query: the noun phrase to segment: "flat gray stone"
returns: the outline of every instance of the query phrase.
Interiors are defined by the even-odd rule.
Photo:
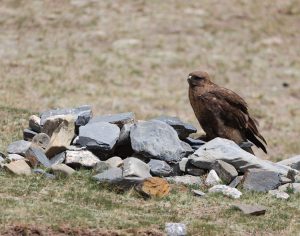
[[[29,122],[29,127],[31,130],[36,132],[37,133],[41,132],[41,124],[40,126],[41,121],[40,117],[36,116],[37,115],[32,115],[31,117],[30,115]]]
[[[19,160],[23,160],[26,159],[22,156],[18,154],[8,154],[7,158],[5,159],[8,159],[10,162]]]
[[[199,168],[207,170],[211,170],[214,163],[215,163],[216,159],[213,157],[208,156],[204,156],[198,157],[196,153],[197,151],[195,153],[189,156],[190,162],[193,165]]]
[[[8,163],[10,164],[4,164],[4,168],[10,172],[17,175],[30,175],[31,173],[31,169],[29,165],[27,164],[25,160],[17,160],[19,161],[15,161]]]
[[[79,127],[79,138],[77,142],[79,144],[82,146],[86,146],[89,150],[99,151],[104,154],[106,154],[111,153],[119,137],[120,131],[119,127],[117,125],[108,123],[109,122],[97,122],[93,123],[88,123],[87,125]]]
[[[201,185],[202,181],[201,183],[201,178],[197,176],[187,175],[183,175],[185,176],[178,176],[166,177],[166,180],[169,182],[173,182],[177,184],[192,185]]]
[[[49,160],[51,165],[54,165],[63,163],[65,159],[66,155],[66,153],[64,152],[60,152],[62,153],[57,154],[52,158]]]
[[[122,128],[124,124],[131,124],[135,123],[135,116],[133,112],[128,112],[126,113],[114,114],[98,116],[95,117],[90,120],[89,123],[106,122],[117,125],[121,128]]]
[[[172,163],[178,162],[184,157],[188,155],[186,148],[182,145],[182,141],[179,139],[177,134],[175,130],[167,124],[163,122],[155,120],[135,124],[132,128],[130,133],[131,143],[133,150],[137,153],[151,159],[157,159]]]
[[[123,179],[122,170],[121,168],[113,167],[115,168],[111,168],[103,172],[92,177],[95,180],[99,182],[106,182],[111,183],[117,180]]]
[[[236,188],[241,182],[244,176],[238,176],[236,177],[235,177],[229,185],[231,187]]]
[[[264,215],[267,209],[265,206],[263,206],[256,204],[251,205],[249,204],[245,204],[239,203],[241,204],[234,204],[233,207],[243,212],[244,214],[249,215],[256,215],[256,216],[260,215]]]
[[[46,149],[49,144],[50,140],[50,138],[47,134],[43,133],[39,133],[33,137],[32,142],[33,143],[40,147],[44,150]]]
[[[23,139],[26,141],[31,141],[36,134],[38,134],[38,133],[29,129],[24,129],[23,132]]]
[[[194,139],[190,137],[187,137],[187,138],[183,140],[183,141],[187,143],[191,146],[193,150],[198,150],[201,146],[205,144],[207,142],[198,139]]]
[[[290,195],[289,197],[289,194],[285,193],[284,191],[274,190],[270,190],[269,189],[268,194],[275,197],[279,199],[285,199],[285,200],[289,199]]]
[[[164,116],[160,116],[153,119],[154,120],[158,120],[166,123],[175,129],[180,139],[184,139],[188,137],[191,133],[196,133],[197,131],[197,130],[193,125],[186,123],[182,122],[178,117]]]
[[[26,151],[30,148],[31,144],[32,143],[27,141],[21,140],[17,141],[16,141],[12,143],[8,146],[7,151],[10,154],[18,154],[22,156],[25,156]]]
[[[134,177],[147,178],[151,177],[150,171],[150,167],[147,164],[140,160],[136,158],[132,157],[127,157],[123,162],[123,177]]]
[[[123,165],[123,161],[120,157],[116,156],[112,157],[106,160],[105,162],[111,167],[119,167]]]
[[[277,162],[277,164],[285,165],[297,170],[300,171],[300,155],[298,155],[293,157],[280,161],[281,162]]]
[[[194,195],[197,196],[201,197],[207,195],[205,193],[199,190],[191,189],[193,190],[191,190]]]
[[[99,158],[96,156],[91,152],[87,150],[74,151],[70,151],[69,150],[65,151],[66,155],[65,160],[65,164],[72,167],[73,168],[85,167],[86,168],[92,168],[99,162],[100,162]]]
[[[81,115],[89,112],[92,113],[92,107],[89,105],[85,105],[75,108],[56,109],[50,110],[43,112],[40,115],[41,119],[40,123],[42,127],[43,126],[46,120],[50,117],[60,115],[72,115],[76,123],[77,118]]]
[[[26,155],[26,159],[30,160],[30,162],[34,167],[40,164],[47,168],[51,167],[51,164],[49,160],[42,149],[40,147],[32,145],[26,152],[25,157]]]
[[[212,167],[216,172],[220,178],[225,184],[229,184],[234,178],[238,176],[238,173],[235,168],[231,165],[221,160],[217,160],[213,165]]]
[[[186,225],[182,223],[166,223],[165,226],[165,231],[167,236],[186,236],[187,234],[187,232]]]
[[[222,181],[219,177],[215,170],[211,170],[208,174],[206,178],[205,183],[206,186],[211,186],[218,185],[223,182]]]
[[[242,149],[233,141],[221,138],[215,138],[202,146],[193,154],[189,158],[192,160],[191,163],[203,169],[208,168],[209,170],[211,163],[217,160],[222,160],[234,166],[237,171],[244,173],[246,170],[255,168],[264,170],[273,171],[281,174],[286,176],[288,172],[291,168],[287,166],[282,165],[258,158]]]
[[[76,172],[75,170],[65,164],[56,164],[51,166],[50,171],[52,171],[55,175],[62,176],[70,176]]]
[[[199,168],[195,166],[190,163],[190,159],[186,158],[183,158],[179,163],[179,167],[181,171],[190,175],[198,176],[202,176],[202,175],[206,174],[206,170],[202,169]]]
[[[208,190],[211,193],[221,193],[226,196],[230,197],[234,199],[237,199],[241,197],[242,193],[238,190],[235,188],[230,187],[225,185],[216,185],[212,187]]]
[[[250,169],[245,173],[243,181],[243,188],[247,190],[262,192],[265,192],[278,188],[281,183],[279,174],[275,172],[257,169]]]
[[[153,174],[155,176],[169,176],[171,174],[172,170],[171,166],[169,165],[164,161],[153,159],[152,158],[148,164],[149,165],[151,174]]]

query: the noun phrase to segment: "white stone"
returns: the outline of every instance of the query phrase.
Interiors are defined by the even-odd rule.
[[[205,185],[210,186],[218,185],[218,184],[222,183],[222,181],[217,174],[215,170],[211,170],[207,176],[206,180],[205,181]]]
[[[216,185],[209,189],[210,194],[211,193],[222,193],[222,194],[232,198],[237,199],[241,197],[242,193],[240,191],[235,188],[230,187],[225,185]]]

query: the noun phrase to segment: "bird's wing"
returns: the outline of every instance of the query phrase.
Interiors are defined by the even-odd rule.
[[[224,124],[234,128],[237,128],[241,130],[248,128],[248,118],[249,120],[247,105],[245,101],[236,94],[229,90],[228,91],[221,89],[216,89],[218,90],[213,90],[198,96],[198,99],[202,100],[205,108],[223,120]]]
[[[204,106],[208,110],[221,119],[222,119],[225,125],[244,131],[248,139],[256,145],[261,148],[266,152],[264,145],[254,136],[256,136],[266,143],[265,139],[263,137],[259,132],[256,126],[257,125],[257,121],[251,117],[248,112],[247,104],[244,99],[232,91],[224,88],[220,88],[207,92],[202,95],[198,96],[198,99],[201,99]]]

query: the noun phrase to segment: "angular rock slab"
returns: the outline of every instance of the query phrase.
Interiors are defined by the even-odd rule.
[[[150,167],[147,164],[140,160],[136,158],[132,157],[127,157],[123,162],[123,177],[134,177],[147,178],[151,177],[150,171]]]
[[[95,180],[99,182],[104,182],[113,183],[115,181],[119,180],[123,178],[122,171],[122,169],[121,168],[113,167],[115,168],[111,168],[103,172],[92,177]]]
[[[167,236],[186,236],[187,234],[187,232],[186,225],[182,223],[166,223],[165,226],[165,231]]]
[[[235,188],[240,184],[244,176],[237,176],[237,177],[232,180],[232,181],[228,186]]]
[[[93,168],[99,162],[100,162],[99,158],[96,156],[91,152],[87,150],[74,151],[70,151],[68,150],[64,152],[66,153],[65,160],[65,164],[74,168],[84,167],[87,168]]]
[[[88,113],[92,114],[92,107],[89,105],[85,105],[75,108],[57,109],[50,110],[43,112],[40,115],[41,119],[40,123],[42,127],[47,119],[48,118],[53,116],[62,115],[72,115],[75,121],[77,120],[78,116]]]
[[[242,204],[234,204],[233,207],[240,210],[241,211],[245,214],[248,215],[256,215],[256,216],[260,215],[264,215],[267,209],[265,206],[258,205],[256,204],[252,205],[248,204],[244,204],[240,203]]]
[[[26,159],[22,156],[18,154],[8,154],[7,158],[5,159],[8,159],[10,162],[19,160],[23,160]],[[1,159],[1,156],[0,158]],[[0,161],[1,163],[1,160]]]
[[[49,143],[47,148],[45,152],[47,157],[50,158],[66,150],[67,148],[71,143],[72,139],[73,139],[75,134],[74,117],[70,115],[64,117],[62,122],[59,125],[54,131],[52,135]]]
[[[178,117],[164,116],[160,116],[153,119],[154,120],[158,120],[166,123],[175,129],[180,139],[184,139],[188,137],[191,133],[196,133],[197,131],[197,130],[193,125],[186,123],[182,122]]]
[[[206,170],[201,169],[195,166],[190,163],[190,159],[186,158],[184,158],[179,162],[179,166],[180,170],[181,171],[190,175],[199,176],[201,176],[205,174],[206,172]]]
[[[81,145],[81,146],[85,146],[90,150],[96,151],[100,151],[104,153],[110,153],[113,149],[119,137],[120,131],[119,127],[117,125],[108,123],[109,122],[97,122],[93,123],[88,123],[87,125],[79,127],[79,137],[77,141],[77,143]]]
[[[164,161],[153,159],[152,158],[148,164],[150,168],[150,171],[153,175],[158,176],[168,176],[172,173],[172,169],[170,165],[169,165]]]
[[[197,176],[187,175],[183,175],[185,176],[178,176],[166,177],[167,181],[173,182],[177,184],[190,185],[201,185],[202,181],[201,183],[201,178]]]
[[[150,158],[157,159],[172,163],[180,161],[184,157],[188,154],[186,147],[183,146],[175,130],[167,124],[163,122],[155,120],[147,121],[142,123],[138,123],[133,126],[130,133],[131,143],[133,150],[137,153],[146,157]]]
[[[260,159],[253,155],[247,152],[242,149],[235,143],[233,141],[221,138],[215,138],[202,146],[192,155],[190,157],[192,164],[197,166],[201,168],[210,168],[212,163],[217,160],[222,160],[232,165],[240,172],[246,172],[246,170],[255,168],[272,171],[279,173],[286,176],[288,172],[291,168],[286,166],[275,163],[265,160]]]
[[[18,154],[22,156],[25,156],[26,151],[30,148],[31,144],[32,143],[27,141],[21,140],[17,141],[16,141],[12,143],[8,146],[7,151],[10,154]]]
[[[30,175],[31,173],[31,169],[29,165],[27,164],[25,160],[17,160],[19,161],[14,161],[4,165],[4,168],[10,172],[17,175]]]
[[[278,173],[271,171],[262,170],[258,169],[250,169],[245,173],[243,181],[243,188],[247,190],[253,191],[264,192],[275,189],[279,187],[281,183],[281,179]]]
[[[66,153],[64,152],[60,152],[62,153],[57,154],[52,158],[49,160],[51,165],[62,164],[64,162],[66,155]]]
[[[40,164],[42,164],[44,167],[49,168],[51,167],[51,164],[49,160],[42,149],[40,147],[33,145],[27,150],[26,155],[26,159],[28,159],[33,167],[35,167]]]
[[[26,141],[31,141],[36,134],[38,134],[38,133],[30,129],[24,129],[23,132],[23,139]]]
[[[97,116],[93,118],[89,121],[89,123],[106,122],[117,125],[121,128],[126,124],[131,124],[135,123],[135,114],[132,112],[128,112],[126,113],[115,114],[107,115]]]
[[[231,165],[221,160],[217,160],[213,165],[212,169],[216,171],[216,172],[220,178],[225,184],[229,184],[234,178],[238,176],[238,173],[235,168]]]
[[[235,188],[230,187],[225,185],[216,185],[212,187],[208,190],[211,193],[221,193],[226,196],[236,199],[240,198],[242,194],[240,191]]]
[[[223,182],[222,181],[219,177],[215,170],[211,170],[208,174],[206,178],[205,183],[206,186],[211,186],[218,185]]]
[[[75,170],[68,166],[64,164],[54,164],[56,165],[52,165],[50,170],[56,175],[63,176],[70,176],[76,172]]]
[[[285,165],[297,170],[300,171],[300,155],[298,155],[293,157],[280,161],[281,162],[277,162],[277,164]]]
[[[191,189],[193,190],[191,190],[194,195],[200,197],[207,195],[203,192],[199,190]]]

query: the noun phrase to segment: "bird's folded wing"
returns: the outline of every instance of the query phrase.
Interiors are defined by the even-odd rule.
[[[219,90],[214,90],[198,96],[198,99],[202,100],[202,105],[204,105],[207,110],[211,112],[216,116],[223,120],[224,124],[234,128],[243,129],[248,129],[248,121],[249,119],[247,105],[243,99],[233,92],[229,90],[228,91],[221,89],[217,89]]]

